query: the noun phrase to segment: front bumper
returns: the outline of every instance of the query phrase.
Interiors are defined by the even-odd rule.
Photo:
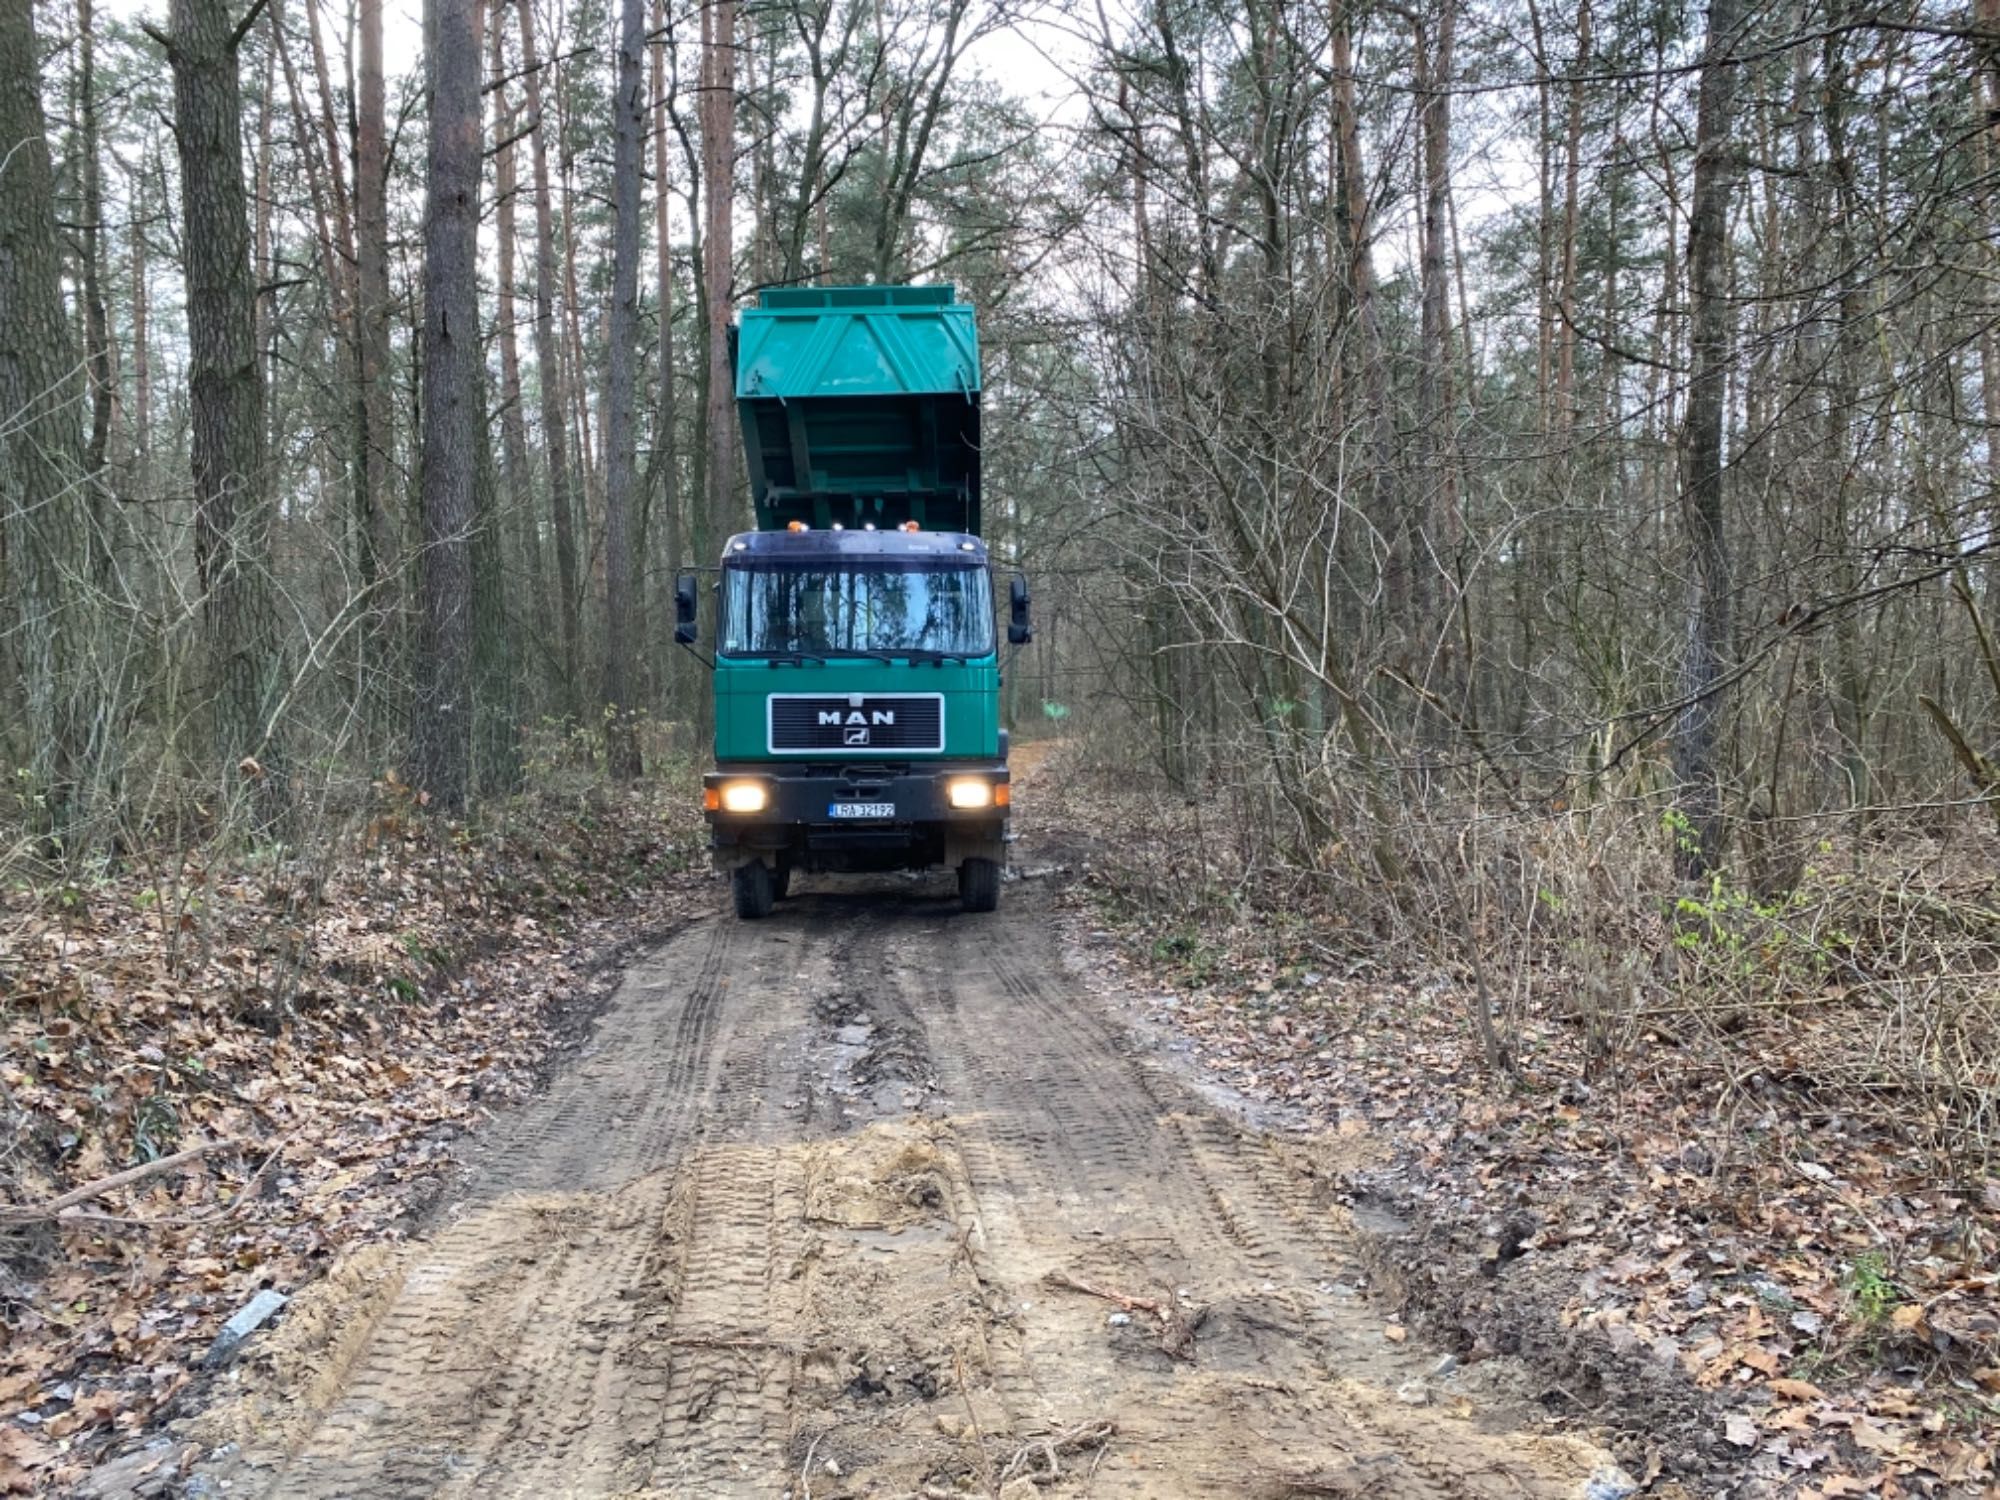
[[[808,869],[912,868],[957,864],[969,856],[1003,860],[1011,790],[1005,762],[961,762],[895,766],[770,766],[765,763],[723,768],[704,776],[705,814],[717,866],[727,869],[754,859],[775,857]],[[734,783],[757,783],[767,795],[757,811],[732,812],[716,806],[725,787]],[[979,780],[993,787],[993,803],[980,808],[954,808],[946,788],[957,780]],[[840,817],[833,810],[840,805],[875,805],[892,809],[889,816]]]

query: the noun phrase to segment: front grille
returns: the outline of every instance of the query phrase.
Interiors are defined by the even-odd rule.
[[[932,752],[943,750],[943,695],[929,694],[798,695],[773,693],[768,699],[769,750],[773,753],[817,753],[831,751],[866,753],[890,750]]]

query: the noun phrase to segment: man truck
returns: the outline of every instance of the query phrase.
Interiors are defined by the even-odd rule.
[[[714,864],[730,876],[738,916],[766,917],[798,872],[954,869],[964,910],[995,911],[1006,859],[1011,791],[999,709],[1000,665],[991,559],[980,532],[980,365],[974,311],[949,285],[769,289],[740,314],[735,333],[736,397],[757,529],[727,538],[715,577],[714,770],[703,779]],[[691,573],[677,581],[677,640],[694,645],[700,594]],[[1031,639],[1026,581],[1011,579],[1007,639],[1017,645]]]

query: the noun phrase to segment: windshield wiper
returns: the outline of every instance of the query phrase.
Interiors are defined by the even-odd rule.
[[[791,665],[802,666],[809,663],[821,666],[827,665],[827,658],[816,654],[799,651],[766,653],[765,658],[771,665]]]

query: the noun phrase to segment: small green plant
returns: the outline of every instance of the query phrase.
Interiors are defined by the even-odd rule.
[[[1742,886],[1731,885],[1718,873],[1711,876],[1706,892],[1676,896],[1668,909],[1674,931],[1671,941],[1678,951],[1709,963],[1740,980],[1768,980],[1814,986],[1824,981],[1842,947],[1843,934],[1817,938],[1793,919],[1810,904],[1803,891],[1772,901],[1761,900]]]
[[[1901,1290],[1889,1274],[1885,1258],[1878,1252],[1867,1252],[1857,1257],[1847,1276],[1847,1289],[1853,1300],[1863,1326],[1873,1331],[1886,1323],[1903,1298]]]
[[[1677,852],[1687,855],[1697,854],[1700,849],[1699,837],[1690,819],[1677,808],[1669,808],[1661,814],[1661,827],[1672,837]]]

